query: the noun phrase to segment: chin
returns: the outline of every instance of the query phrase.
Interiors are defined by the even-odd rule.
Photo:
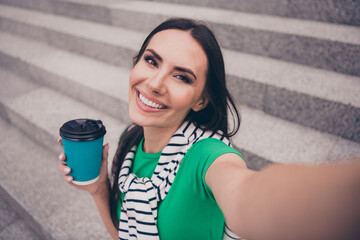
[[[156,119],[154,119],[147,117],[140,115],[142,114],[131,112],[130,110],[129,117],[131,121],[132,122],[140,126],[144,127],[158,125],[159,123],[160,122]]]

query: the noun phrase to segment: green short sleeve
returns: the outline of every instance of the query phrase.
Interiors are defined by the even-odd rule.
[[[194,168],[196,176],[197,181],[196,191],[204,197],[210,198],[211,200],[215,201],[213,194],[211,190],[207,185],[205,181],[205,175],[208,169],[213,162],[219,157],[224,154],[229,153],[233,153],[239,155],[243,159],[244,159],[242,155],[234,148],[227,145],[220,140],[211,138],[201,140],[193,145],[189,150],[187,154],[189,158],[191,163],[194,164]]]

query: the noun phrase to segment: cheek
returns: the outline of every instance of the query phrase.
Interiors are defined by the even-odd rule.
[[[135,95],[134,91],[134,87],[139,83],[139,79],[138,72],[135,67],[134,67],[130,73],[129,77],[128,92],[128,100],[131,105],[132,102],[133,104],[135,100],[134,97]]]
[[[194,89],[184,88],[178,85],[172,93],[171,99],[173,100],[173,107],[175,107],[179,109],[181,108],[185,108],[188,109],[192,107],[196,101],[197,99],[197,95],[200,95]]]
[[[140,71],[137,71],[137,67],[135,66],[130,73],[129,78],[129,86],[130,88],[137,83],[137,82],[139,78],[138,73]]]
[[[140,83],[148,79],[153,75],[152,71],[147,68],[143,63],[140,62],[136,64],[130,73],[129,80],[129,87],[131,88]]]

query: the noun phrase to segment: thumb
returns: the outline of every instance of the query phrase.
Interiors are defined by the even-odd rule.
[[[107,161],[109,148],[109,144],[107,142],[103,147],[102,158],[103,162],[104,160]]]
[[[103,146],[102,158],[100,174],[100,179],[103,179],[100,181],[104,181],[107,177],[108,168],[107,170],[108,164],[108,160],[107,162],[108,156],[109,145],[108,143]]]

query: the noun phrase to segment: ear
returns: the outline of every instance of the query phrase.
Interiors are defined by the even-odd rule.
[[[206,107],[208,103],[208,99],[204,96],[192,107],[192,110],[196,112],[201,110],[205,108]]]

